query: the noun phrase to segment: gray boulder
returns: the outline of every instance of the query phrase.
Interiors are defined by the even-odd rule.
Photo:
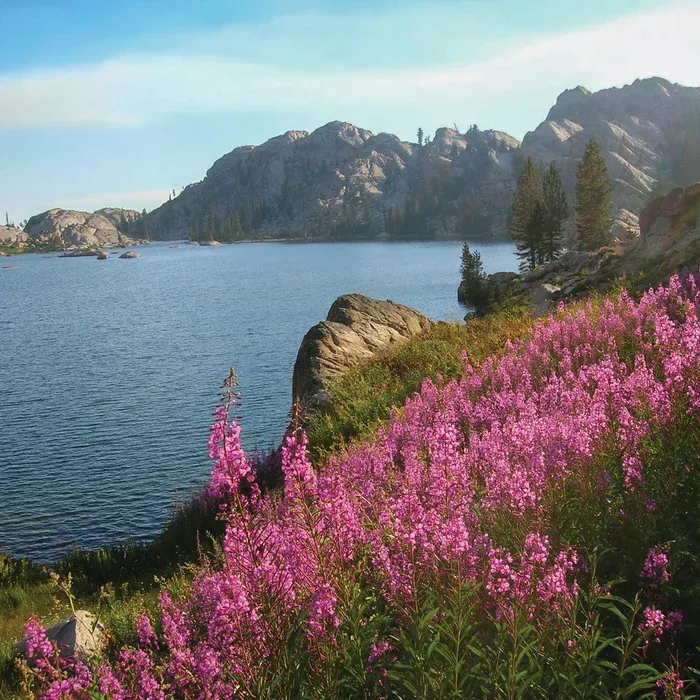
[[[119,259],[135,259],[140,257],[140,254],[132,251],[128,251],[120,255],[119,254]]]
[[[537,318],[547,315],[554,302],[559,292],[561,292],[561,288],[555,285],[544,283],[535,289],[531,300],[532,310],[532,315]]]
[[[105,632],[104,627],[91,612],[78,609],[75,613],[63,619],[50,627],[46,631],[48,639],[56,643],[61,658],[69,658],[76,657],[83,661],[100,654],[105,644]],[[17,650],[22,653],[26,653],[26,639],[22,639],[17,646]]]
[[[388,348],[404,342],[430,328],[434,323],[418,311],[391,301],[376,300],[360,294],[349,294],[339,297],[331,306],[326,320],[311,328],[302,341],[294,367],[293,378],[293,400],[299,400],[305,408],[321,408],[328,404],[327,391],[329,384],[360,362],[369,360]]]

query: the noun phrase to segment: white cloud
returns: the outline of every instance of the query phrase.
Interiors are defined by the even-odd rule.
[[[656,75],[687,84],[697,83],[700,51],[696,28],[700,25],[700,3],[681,2],[559,35],[530,38],[491,46],[489,57],[448,65],[428,65],[421,69],[358,69],[285,67],[283,53],[276,62],[246,61],[222,48],[221,33],[208,50],[203,40],[189,45],[180,52],[122,55],[96,65],[0,76],[0,129],[97,125],[110,126],[157,122],[177,115],[260,109],[335,108],[339,111],[364,106],[376,109],[417,108],[429,104],[436,112],[444,105],[454,114],[496,96],[558,91],[581,83],[592,89],[631,82],[634,78]]]

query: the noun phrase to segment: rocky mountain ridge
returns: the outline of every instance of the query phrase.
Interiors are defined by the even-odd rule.
[[[241,146],[214,163],[202,181],[189,186],[179,195],[145,217],[153,237],[174,239],[189,236],[206,239],[211,233],[229,225],[234,239],[255,236],[307,238],[362,237],[392,232],[405,237],[433,235],[459,235],[462,212],[480,221],[480,233],[490,236],[497,234],[492,219],[500,219],[509,202],[516,168],[515,154],[520,143],[504,133],[474,129],[465,135],[448,128],[439,129],[431,142],[423,145],[405,142],[388,133],[376,134],[344,122],[332,122],[312,132],[289,131],[258,146]],[[387,231],[394,222],[396,231]]]
[[[576,169],[588,139],[597,139],[614,185],[611,238],[634,237],[638,232],[638,214],[656,193],[700,179],[700,88],[679,86],[661,78],[650,78],[593,93],[580,86],[561,94],[543,122],[520,141],[502,132],[472,127],[464,133],[446,126],[421,143],[409,143],[389,133],[376,134],[345,122],[334,121],[311,132],[289,131],[258,146],[240,146],[217,160],[202,179],[142,218],[138,211],[107,208],[91,213],[54,209],[31,218],[25,228],[31,243],[52,241],[61,248],[120,244],[120,236],[172,240],[189,237],[203,242],[261,239],[476,238],[499,240],[508,239],[507,223],[516,179],[526,156],[544,164],[555,161],[561,168],[565,187],[572,202]],[[573,225],[569,225],[568,242],[574,242]]]
[[[527,155],[545,164],[555,161],[562,167],[564,183],[572,199],[576,168],[588,140],[593,137],[600,143],[614,186],[613,218],[617,223],[614,236],[636,234],[640,210],[669,176],[674,135],[682,132],[684,121],[700,111],[700,88],[679,86],[661,78],[648,78],[620,88],[612,88],[593,93],[581,87],[563,92],[543,122],[525,136],[522,144],[504,132],[480,130],[474,126],[465,133],[441,127],[432,139],[422,144],[406,142],[391,134],[375,134],[344,122],[332,122],[312,132],[289,131],[258,146],[238,147],[215,162],[202,181],[189,186],[179,195],[145,217],[154,238],[172,239],[186,237],[237,240],[250,237],[345,238],[392,236],[399,238],[460,237],[506,238],[509,208],[519,168]]]
[[[635,233],[638,229],[638,215],[666,179],[672,179],[674,142],[682,139],[688,120],[700,115],[700,88],[686,87],[671,83],[661,77],[637,81],[622,88],[611,88],[592,93],[580,86],[562,93],[544,121],[533,131],[526,134],[522,142],[523,153],[546,163],[557,162],[563,170],[563,180],[572,198],[576,168],[591,137],[598,142],[613,184],[613,217],[619,224],[617,231],[618,235],[628,229]],[[696,178],[690,173],[684,180],[673,183],[681,186],[690,184]]]

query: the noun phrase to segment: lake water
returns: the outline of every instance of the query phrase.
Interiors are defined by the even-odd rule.
[[[93,258],[60,259],[57,255],[22,255],[0,261],[0,551],[48,562],[76,546],[88,548],[156,536],[178,498],[186,497],[206,480],[209,470],[206,445],[211,411],[217,402],[219,386],[233,364],[237,369],[243,401],[240,413],[245,448],[266,448],[280,441],[290,406],[292,369],[301,338],[310,327],[325,317],[332,302],[343,293],[356,292],[413,306],[434,319],[455,320],[465,313],[456,301],[461,243],[248,244],[214,247],[156,245],[138,248],[141,259],[97,261]],[[512,245],[478,246],[487,272],[517,269]]]

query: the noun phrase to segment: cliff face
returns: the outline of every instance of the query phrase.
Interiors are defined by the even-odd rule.
[[[491,238],[503,233],[503,214],[512,194],[518,140],[499,132],[473,130],[466,135],[450,129],[439,129],[433,141],[423,146],[402,141],[390,134],[376,134],[343,122],[332,122],[311,133],[292,130],[257,147],[240,147],[216,161],[201,182],[188,186],[179,196],[150,213],[145,220],[150,232],[155,238],[178,239],[193,233],[206,238],[209,228],[229,226],[233,218],[235,230],[244,230],[246,236],[299,237],[356,237],[377,235],[386,231],[399,237],[462,234],[469,230]]]
[[[700,114],[700,88],[679,86],[661,78],[650,78],[619,88],[604,89],[593,94],[581,86],[562,93],[544,122],[523,138],[523,154],[545,162],[557,161],[563,167],[563,178],[569,193],[573,195],[576,168],[588,141],[592,138],[599,143],[613,183],[613,217],[634,230],[637,226],[639,212],[650,200],[661,179],[667,178],[674,165],[673,160],[675,147],[691,119]],[[688,185],[691,181],[680,181],[676,185]]]
[[[99,214],[59,209],[52,209],[46,212],[33,216],[27,223],[24,229],[28,237],[38,243],[49,245],[57,249],[83,248],[120,245],[128,241],[108,218]]]

